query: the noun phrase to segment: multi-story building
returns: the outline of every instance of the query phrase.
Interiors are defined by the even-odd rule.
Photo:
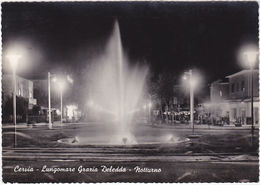
[[[48,83],[47,79],[34,79],[33,82],[34,86],[33,87],[34,96],[37,100],[37,104],[43,108],[47,108],[48,106]],[[56,86],[52,83],[51,86],[51,104],[52,108],[59,108],[60,104],[59,92]]]
[[[16,96],[21,97],[28,99],[28,108],[31,109],[33,105],[36,105],[36,99],[34,99],[33,92],[33,82],[30,80],[23,78],[19,76],[16,76]],[[8,74],[3,74],[2,79],[2,84],[3,104],[7,99],[7,97],[11,97],[13,93],[13,84],[12,75]]]
[[[237,73],[227,76],[226,77],[226,81],[220,80],[213,82],[210,87],[210,103],[207,105],[212,116],[221,117],[228,117],[230,122],[240,122],[243,124],[251,124],[251,101],[252,83],[251,79],[252,71],[250,70],[243,70]],[[258,124],[259,120],[259,70],[253,70],[253,94],[254,120],[254,124]]]
[[[210,98],[212,102],[218,101],[227,100],[229,95],[229,84],[227,78],[225,82],[225,80],[221,80],[213,81],[215,82],[211,83],[210,90]]]
[[[34,104],[35,106],[37,102],[33,95],[33,82],[30,80],[23,78],[19,76],[16,76],[16,89],[17,103],[16,101],[17,107],[17,121],[25,121],[27,118],[27,110],[33,109]],[[3,121],[8,122],[12,121],[13,117],[13,112],[12,108],[13,104],[12,105],[13,88],[13,84],[12,75],[10,74],[3,74],[2,77],[2,106],[3,112],[2,110],[3,116],[2,114]]]
[[[37,100],[37,105],[40,106],[41,111],[40,112],[41,116],[44,117],[44,121],[48,121],[48,110],[49,112],[48,106],[49,102],[48,101],[48,83],[47,79],[34,79],[33,82],[34,86],[33,90],[34,92],[34,96]],[[57,108],[60,108],[60,99],[56,86],[55,87],[52,83],[51,85],[51,104],[52,120],[57,120]],[[63,110],[65,113],[65,108]],[[65,115],[64,112],[63,115]]]
[[[33,90],[34,91],[34,95],[37,99],[37,104],[40,106],[44,107],[48,107],[48,84],[47,79],[42,79],[44,80],[33,80],[34,87]]]

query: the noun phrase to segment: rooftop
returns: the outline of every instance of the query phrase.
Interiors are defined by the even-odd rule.
[[[230,78],[240,75],[244,74],[251,73],[251,70],[244,70],[240,71],[236,73],[226,76],[226,78]],[[254,69],[254,72],[258,72],[258,69]]]

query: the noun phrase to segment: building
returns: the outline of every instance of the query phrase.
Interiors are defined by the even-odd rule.
[[[226,80],[218,80],[211,83],[210,90],[210,103],[207,103],[206,106],[210,112],[213,117],[226,117],[232,123],[251,124],[251,91],[252,87],[251,74],[252,76],[251,70],[242,70],[242,71],[226,76]],[[254,118],[254,124],[259,124],[259,70],[253,70],[253,84]]]
[[[34,88],[33,87],[34,96],[36,97],[37,101],[37,105],[44,107],[48,107],[48,83],[46,79],[42,79],[44,80],[33,80]]]
[[[19,121],[19,118],[24,119],[22,120],[26,119],[21,117],[25,117],[25,112],[28,108],[28,110],[32,109],[34,105],[36,105],[37,101],[34,97],[33,90],[33,82],[30,80],[23,78],[19,76],[16,76],[16,86],[17,106],[17,121]],[[13,87],[13,82],[12,75],[10,74],[3,74],[2,77],[2,99],[3,117],[4,121],[11,121],[13,112],[12,108],[13,104],[12,105]],[[20,109],[22,109],[24,110],[20,110]],[[21,108],[19,109],[20,106]]]
[[[33,105],[36,105],[36,99],[34,99],[33,92],[33,82],[30,80],[17,76],[16,79],[16,96],[21,97],[28,99],[29,105],[28,103],[28,108],[31,109]],[[13,82],[12,75],[8,74],[3,74],[2,79],[2,86],[3,102],[5,102],[7,97],[12,97],[13,91]]]
[[[229,96],[229,83],[227,78],[223,80],[220,80],[222,79],[213,82],[212,84],[211,82],[210,91],[210,100],[213,102],[221,101],[223,100],[227,100]]]
[[[44,110],[44,108],[48,108],[48,83],[47,79],[36,79],[38,80],[33,80],[33,84],[34,84],[33,88],[34,96],[37,100],[37,105],[41,106]],[[59,92],[57,88],[54,83],[51,83],[51,107],[54,108],[59,108],[60,106],[60,97]]]
[[[40,115],[38,116],[42,117],[41,121],[48,122],[49,117],[48,116],[48,112],[49,110],[48,105],[49,107],[48,96],[48,83],[47,79],[34,79],[33,81],[34,87],[33,89],[35,98],[37,99],[37,104],[40,108]],[[60,101],[59,94],[58,94],[56,86],[55,87],[52,83],[51,85],[51,109],[52,121],[56,121],[59,119],[57,113],[57,111],[60,106]]]

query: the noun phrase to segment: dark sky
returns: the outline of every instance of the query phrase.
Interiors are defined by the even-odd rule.
[[[258,6],[257,2],[181,2],[166,2],[162,3],[148,2],[98,2],[76,2],[70,3],[54,2],[48,3],[2,3],[2,29],[3,49],[7,48],[8,44],[18,41],[26,41],[30,43],[29,50],[41,53],[41,57],[32,57],[33,64],[28,72],[32,74],[43,73],[48,70],[64,70],[76,75],[81,73],[88,60],[96,54],[102,51],[103,47],[110,35],[115,19],[118,19],[120,28],[123,46],[132,62],[140,61],[147,63],[154,74],[158,74],[165,71],[178,75],[184,70],[192,67],[201,70],[209,82],[241,70],[237,60],[237,50],[244,44],[248,42],[258,43]]]

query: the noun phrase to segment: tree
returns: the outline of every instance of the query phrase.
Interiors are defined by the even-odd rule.
[[[27,117],[28,111],[28,99],[25,99],[27,98],[17,96],[16,99],[16,106],[17,122],[25,122]],[[8,122],[12,122],[13,120],[12,115],[13,117],[13,97],[11,96],[6,96],[6,100],[4,105],[3,103],[3,112],[2,110],[3,116],[3,121]]]
[[[34,105],[32,109],[32,115],[37,115],[38,117],[40,113],[39,113],[41,110],[41,106],[37,105]]]
[[[173,88],[175,81],[175,77],[170,73],[161,73],[158,77],[158,78],[153,81],[151,80],[149,83],[149,92],[154,101],[155,99],[157,103],[156,107],[157,106],[160,110],[161,111],[161,115],[163,118],[162,112],[164,112],[166,108],[166,107],[170,108],[173,102],[173,97],[174,95]]]

